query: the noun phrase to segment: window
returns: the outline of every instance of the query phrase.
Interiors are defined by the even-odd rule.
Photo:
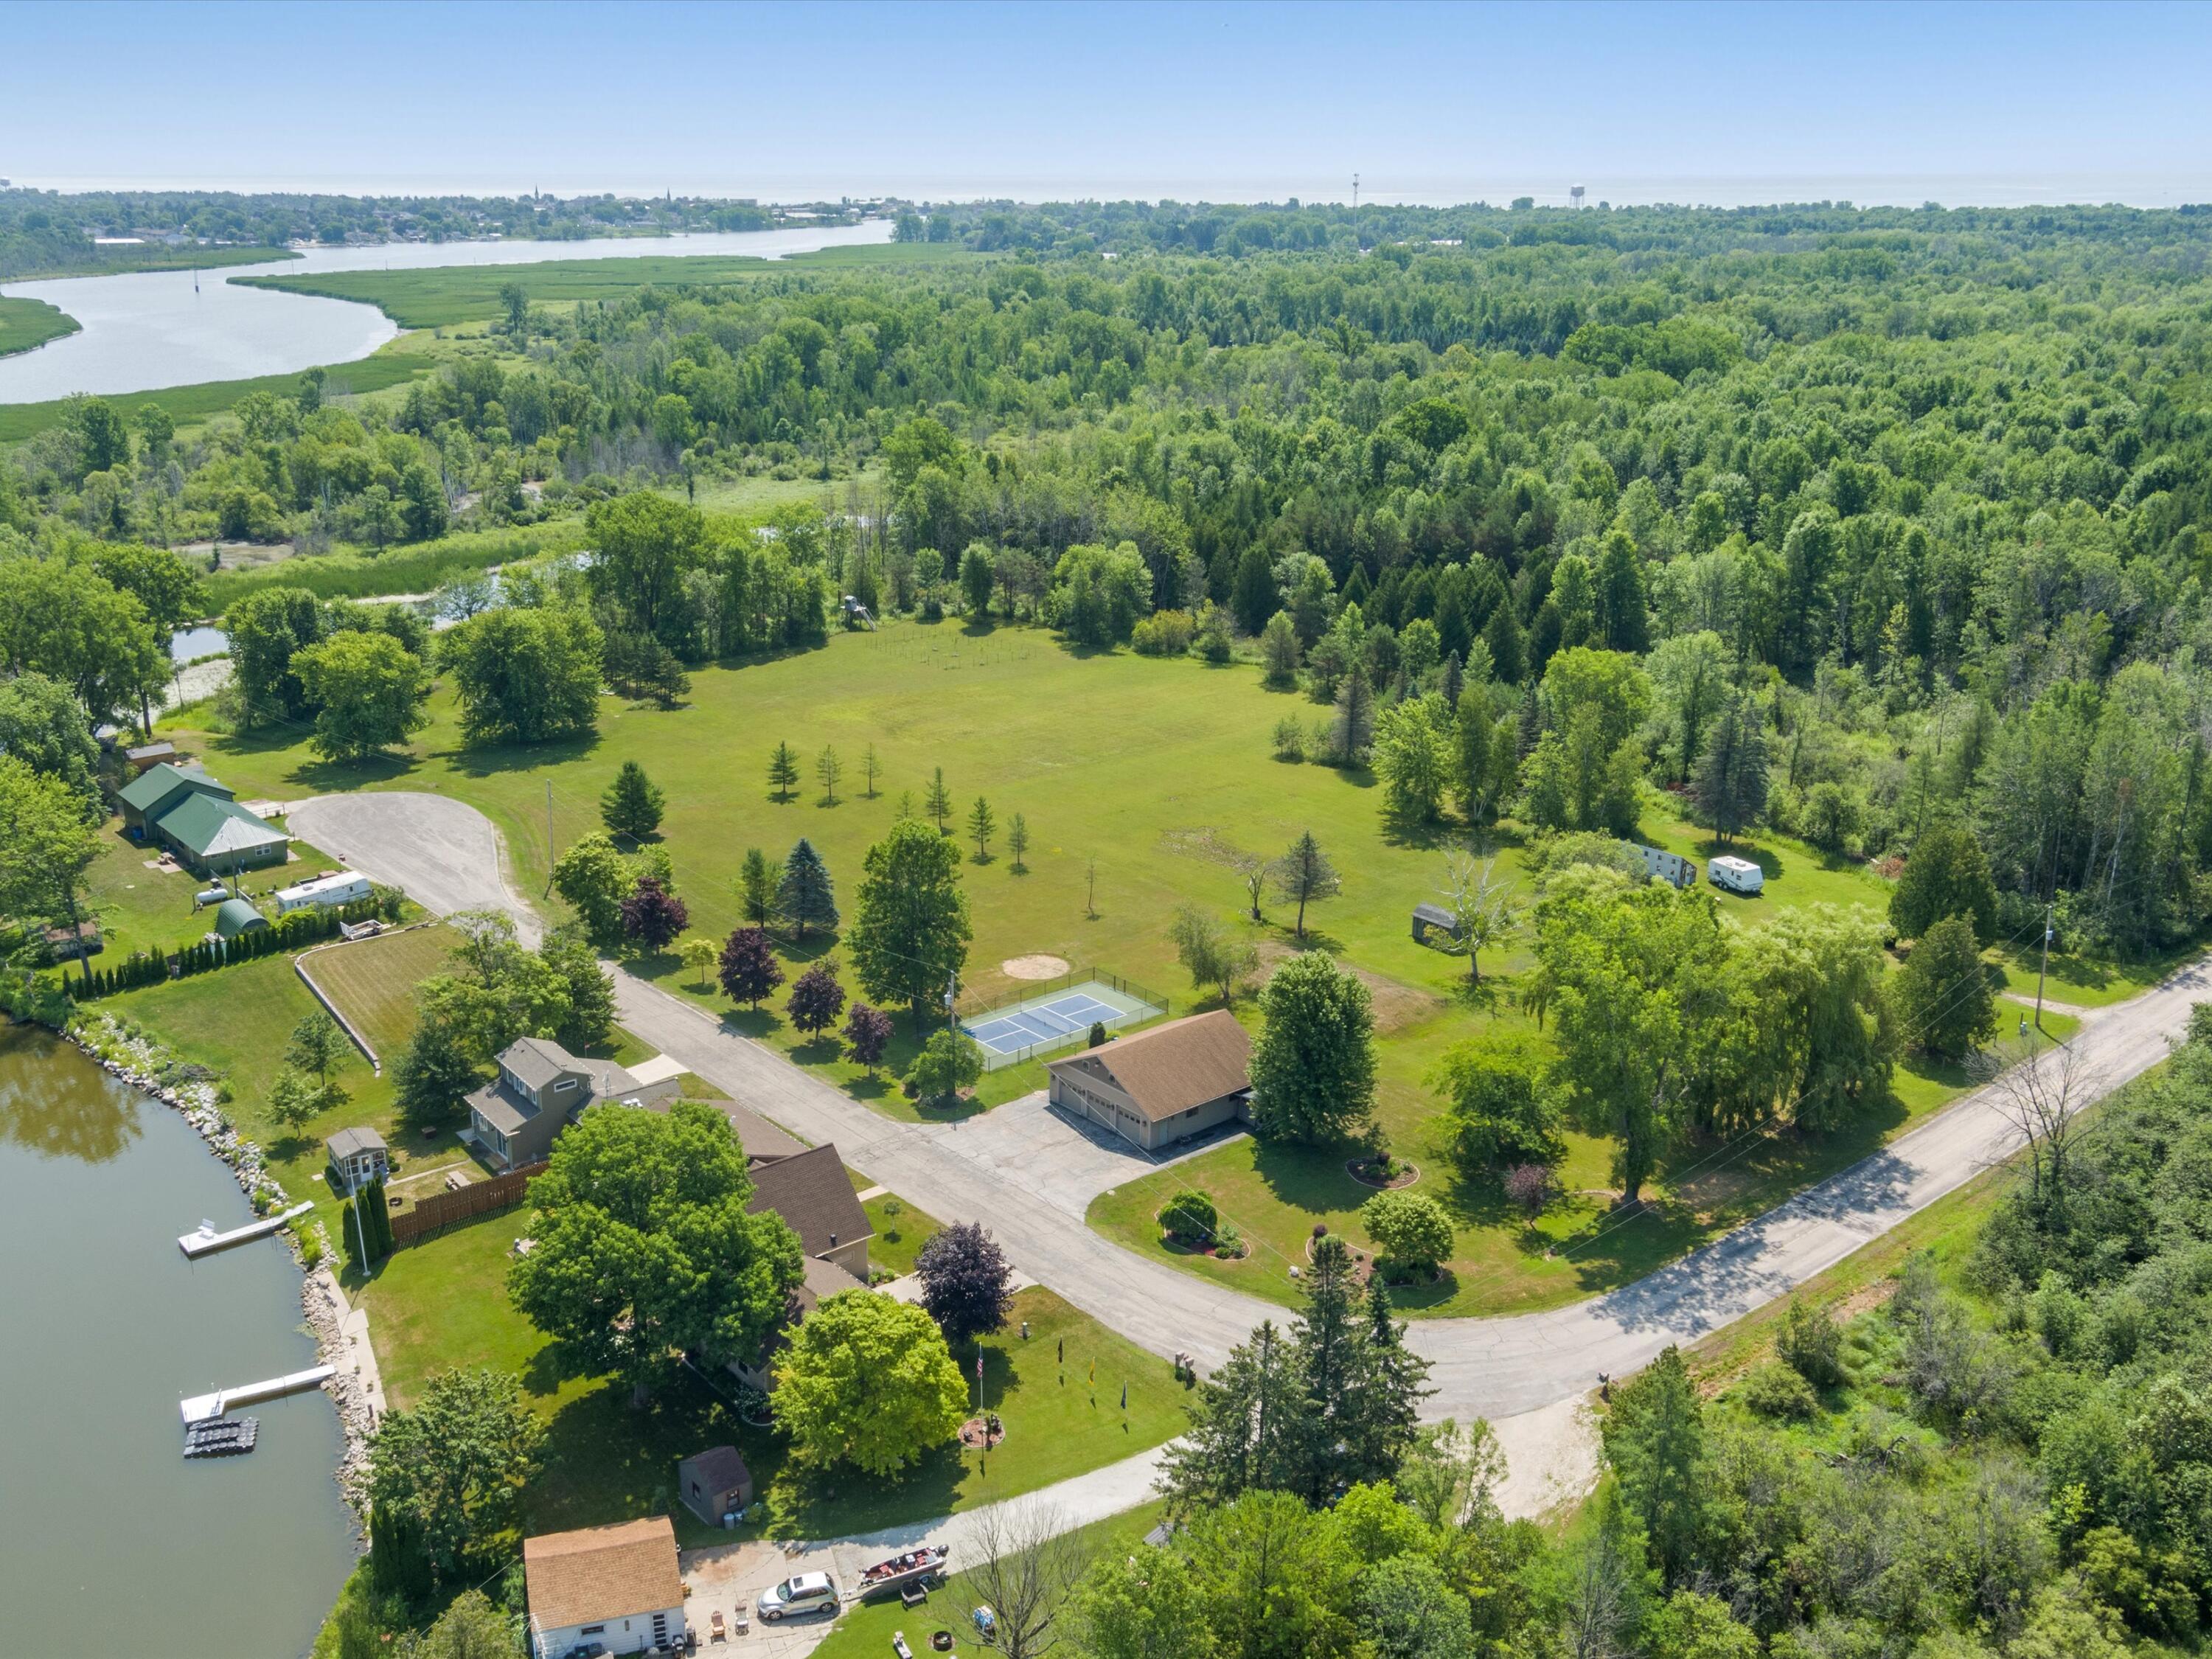
[[[605,1629],[604,1624],[580,1627],[580,1635],[586,1636],[592,1636],[603,1634]]]
[[[579,1079],[572,1077],[562,1079],[555,1085],[555,1092],[566,1092],[573,1090],[578,1086]]]

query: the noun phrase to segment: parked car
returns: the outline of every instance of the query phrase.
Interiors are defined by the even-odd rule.
[[[1721,855],[1710,860],[1708,878],[1713,884],[1741,895],[1757,895],[1763,890],[1763,871],[1759,866],[1749,860],[1729,855]]]
[[[793,1576],[763,1592],[757,1603],[757,1614],[763,1623],[775,1623],[785,1619],[821,1615],[835,1616],[840,1608],[840,1598],[835,1581],[825,1572],[808,1572]]]

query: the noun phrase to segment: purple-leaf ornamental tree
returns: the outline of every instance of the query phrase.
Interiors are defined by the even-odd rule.
[[[744,1002],[757,1009],[762,999],[770,994],[784,980],[783,973],[775,957],[770,939],[763,927],[747,927],[733,931],[726,944],[720,958],[720,983],[732,1000]]]
[[[865,1002],[853,1003],[842,1031],[852,1058],[864,1066],[871,1074],[882,1059],[894,1031],[892,1018],[888,1013]]]
[[[795,1027],[811,1036],[820,1032],[833,1024],[846,1005],[846,993],[837,980],[835,964],[826,959],[811,966],[794,981],[786,1008]]]
[[[929,1239],[918,1255],[915,1269],[921,1283],[921,1305],[937,1322],[949,1342],[956,1344],[998,1330],[1005,1322],[1012,1304],[1012,1271],[1001,1249],[978,1223],[948,1225]]]
[[[665,951],[689,926],[688,908],[681,899],[666,891],[659,879],[649,877],[641,878],[630,895],[620,902],[624,937],[654,951]]]

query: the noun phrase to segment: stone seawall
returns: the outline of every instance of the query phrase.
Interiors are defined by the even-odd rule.
[[[105,1012],[79,1016],[63,1035],[105,1071],[180,1113],[216,1158],[228,1165],[257,1215],[271,1213],[295,1200],[268,1171],[264,1151],[226,1121],[213,1081],[193,1080],[171,1085],[161,1080],[172,1073],[177,1057],[151,1039],[130,1032]],[[374,1412],[354,1374],[340,1327],[347,1310],[333,1278],[311,1269],[296,1230],[285,1230],[277,1234],[302,1270],[301,1307],[322,1360],[337,1370],[324,1389],[331,1399],[343,1431],[343,1449],[336,1477],[348,1503],[358,1515],[364,1513],[368,1437],[375,1425]],[[319,1219],[310,1224],[322,1263],[333,1259],[327,1232]]]

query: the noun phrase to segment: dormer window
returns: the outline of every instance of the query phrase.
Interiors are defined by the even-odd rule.
[[[555,1085],[555,1092],[565,1092],[572,1091],[578,1086],[579,1079],[571,1077],[560,1079]]]

